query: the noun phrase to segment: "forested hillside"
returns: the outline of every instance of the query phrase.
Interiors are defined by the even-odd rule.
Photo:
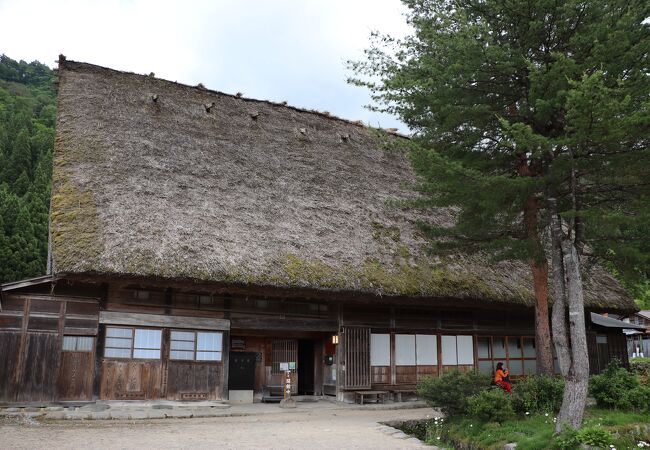
[[[56,112],[55,105],[56,95],[53,84],[54,72],[46,66],[37,62],[27,63],[23,61],[17,62],[4,55],[0,57],[0,283],[44,274],[46,269],[47,247],[47,232],[55,116]]]

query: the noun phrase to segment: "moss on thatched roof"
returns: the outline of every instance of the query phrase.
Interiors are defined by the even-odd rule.
[[[494,263],[475,256],[440,259],[426,255],[426,243],[418,231],[416,213],[388,205],[390,200],[414,196],[408,185],[415,178],[405,154],[385,148],[385,139],[400,139],[364,126],[321,113],[264,101],[252,100],[145,76],[69,61],[59,62],[59,90],[51,219],[53,271],[58,274],[95,273],[166,277],[284,287],[299,287],[390,295],[465,298],[533,305],[532,279],[525,264],[517,262]],[[587,277],[587,305],[600,308],[634,309],[626,293],[603,269],[595,266]],[[440,224],[450,223],[451,217],[442,211],[432,219]]]

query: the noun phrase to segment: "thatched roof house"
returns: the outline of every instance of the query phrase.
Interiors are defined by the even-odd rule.
[[[418,233],[415,213],[392,206],[389,201],[414,195],[407,184],[415,179],[405,154],[386,148],[386,141],[401,138],[322,113],[270,102],[248,99],[137,74],[121,72],[85,63],[61,61],[59,69],[58,119],[54,163],[54,179],[51,211],[52,267],[55,274],[100,273],[166,277],[269,286],[364,292],[371,294],[458,298],[533,304],[532,282],[527,265],[513,262],[494,263],[475,258],[440,259],[426,256],[426,243]],[[633,302],[617,282],[600,267],[592,267],[586,278],[587,306],[598,309],[634,309]],[[434,219],[442,223],[450,219],[442,212]]]
[[[446,225],[453,220],[444,209],[428,217],[396,206],[394,200],[415,196],[409,185],[416,181],[406,154],[389,144],[403,137],[313,111],[235,96],[61,58],[51,211],[49,276],[0,285],[0,351],[7,363],[0,371],[0,402],[24,402],[157,399],[182,400],[280,401],[289,378],[292,392],[302,395],[333,395],[344,401],[393,393],[396,399],[415,393],[418,381],[453,370],[493,373],[498,362],[506,363],[513,377],[537,373],[532,282],[527,265],[516,262],[495,263],[477,256],[440,259],[430,255],[416,223],[422,218]],[[590,367],[596,372],[615,357],[627,361],[625,338],[616,322],[587,315]],[[633,311],[634,304],[616,281],[599,266],[590,266],[586,275],[587,310]]]

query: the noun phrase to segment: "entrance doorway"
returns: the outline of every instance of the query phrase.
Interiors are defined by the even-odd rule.
[[[314,395],[315,391],[314,387],[315,381],[315,352],[314,354],[315,346],[313,340],[299,340],[298,345],[298,395]]]

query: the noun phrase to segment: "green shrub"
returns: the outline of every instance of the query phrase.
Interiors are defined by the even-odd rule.
[[[475,372],[462,373],[458,371],[452,371],[442,375],[441,377],[428,377],[421,380],[418,386],[418,395],[433,406],[440,407],[443,412],[448,415],[462,414],[466,412],[467,406],[467,398],[489,388],[491,381],[491,376]]]
[[[594,426],[590,427],[586,427],[581,429],[577,432],[577,437],[580,443],[588,445],[602,448],[606,448],[612,443],[613,439],[613,435],[608,431],[598,426]]]
[[[629,406],[630,409],[634,409],[642,411],[650,411],[650,385],[639,385],[625,393],[625,398],[623,403]]]
[[[633,406],[629,403],[628,392],[638,387],[639,383],[635,375],[624,368],[621,368],[616,362],[612,362],[601,374],[592,376],[589,383],[589,392],[595,399],[599,407],[619,409],[628,409]]]
[[[578,438],[578,431],[570,427],[566,427],[564,431],[554,437],[551,443],[551,447],[556,450],[574,450],[579,448],[580,442]]]
[[[516,383],[513,390],[512,403],[516,412],[521,413],[552,412],[559,411],[562,401],[564,386],[564,381],[560,378],[539,375],[528,377]]]
[[[472,396],[467,399],[467,413],[468,415],[484,422],[503,422],[515,418],[516,415],[512,403],[511,395],[500,389],[488,389]]]
[[[638,375],[642,383],[646,384],[650,384],[650,358],[637,358],[630,360],[630,370]]]

